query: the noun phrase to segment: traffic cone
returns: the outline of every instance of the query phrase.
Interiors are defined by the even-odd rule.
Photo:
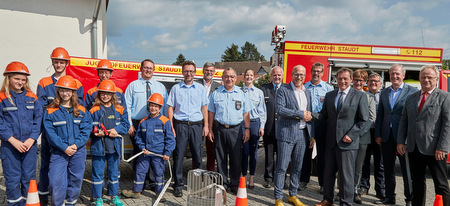
[[[433,206],[443,206],[443,200],[442,195],[436,195],[436,196]]]
[[[36,180],[31,180],[30,182],[29,189],[27,197],[26,206],[40,206],[40,204],[38,192],[37,187]]]
[[[236,198],[235,206],[248,206],[247,194],[246,189],[246,181],[245,177],[241,177],[239,186]]]

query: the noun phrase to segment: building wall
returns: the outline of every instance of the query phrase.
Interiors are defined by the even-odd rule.
[[[33,91],[36,91],[37,82],[42,78],[53,74],[53,68],[51,65],[50,55],[53,49],[60,46],[65,48],[71,56],[88,57],[93,57],[92,46],[92,20],[97,0],[1,0],[0,9],[0,23],[1,27],[0,38],[0,70],[2,73],[8,64],[13,61],[19,61],[24,63],[29,69],[31,74],[30,79],[30,85]],[[106,0],[102,0],[97,23],[97,58],[107,58],[106,23]],[[3,83],[3,77],[0,82]]]

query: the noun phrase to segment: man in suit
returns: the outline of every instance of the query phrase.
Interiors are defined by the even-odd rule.
[[[277,91],[284,84],[282,83],[283,77],[283,70],[280,66],[276,66],[271,69],[270,74],[270,78],[271,82],[266,84],[262,84],[260,89],[263,91],[264,95],[267,113],[267,120],[264,129],[263,141],[264,145],[265,155],[265,167],[264,178],[265,182],[262,184],[266,188],[270,188],[273,183],[273,177],[275,169],[274,157],[277,150],[277,143],[275,137],[275,131],[277,118],[277,114],[275,110],[275,99]]]
[[[276,131],[276,136],[278,149],[277,154],[277,164],[274,177],[274,183],[275,206],[283,206],[282,202],[283,194],[282,190],[284,186],[286,171],[291,160],[291,170],[289,190],[289,196],[288,201],[297,206],[301,206],[305,205],[297,198],[297,191],[299,184],[300,175],[307,138],[311,144],[308,147],[313,147],[313,140],[314,134],[313,125],[311,122],[311,92],[304,87],[303,84],[306,74],[306,69],[301,65],[296,65],[292,71],[292,80],[290,84],[284,85],[277,91],[276,108],[278,116],[278,125]]]
[[[394,167],[395,168],[396,151],[398,127],[401,116],[401,113],[407,97],[407,96],[419,90],[404,83],[403,80],[405,77],[405,71],[402,65],[394,64],[389,71],[389,75],[392,85],[381,92],[380,97],[375,126],[375,141],[381,146],[385,176],[385,185],[386,189],[385,193],[386,197],[383,199],[375,202],[375,204],[395,204],[395,188],[396,184]],[[398,156],[402,172],[406,205],[411,205],[411,182],[409,168],[409,164],[407,160],[408,156]]]
[[[420,72],[419,77],[420,84],[422,89],[408,96],[405,103],[399,125],[397,141],[397,152],[402,156],[406,154],[406,149],[409,154],[409,158],[410,164],[415,166],[411,169],[412,187],[413,191],[412,205],[422,206],[425,205],[426,196],[425,185],[425,176],[426,166],[430,169],[435,188],[435,193],[443,196],[443,200],[444,206],[450,206],[450,194],[446,166],[447,155],[450,148],[450,94],[437,88],[438,70],[433,66],[423,66]]]
[[[362,92],[358,91],[350,86],[353,78],[353,71],[348,68],[341,68],[337,73],[337,80],[339,88],[326,94],[323,107],[319,114],[313,114],[317,118],[327,120],[327,129],[325,159],[324,184],[324,197],[322,201],[315,206],[327,206],[333,204],[334,191],[335,187],[336,172],[338,171],[339,179],[339,185],[340,205],[352,205],[354,196],[354,185],[355,161],[359,145],[359,141],[362,129],[367,124],[369,116],[367,95]]]
[[[213,79],[215,72],[215,67],[213,63],[207,62],[203,65],[203,79],[196,81],[201,84],[205,87],[208,98],[212,91],[214,91],[217,87],[221,86],[221,84],[217,82],[213,81]],[[206,142],[207,162],[206,169],[210,171],[215,171],[215,157],[214,146],[213,142],[210,141],[209,138],[206,138]]]

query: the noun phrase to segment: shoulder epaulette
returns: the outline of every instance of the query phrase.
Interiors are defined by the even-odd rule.
[[[98,87],[96,86],[92,88],[87,91],[88,96],[89,95],[92,95],[94,93],[98,90]],[[78,85],[77,86],[79,89]]]
[[[90,110],[91,115],[92,114],[97,111],[100,110],[100,106],[96,105],[97,106],[93,106]]]
[[[55,108],[51,107],[52,108],[47,108],[48,114],[51,114],[56,111],[60,109],[59,108]]]
[[[38,98],[33,92],[29,91],[27,91],[26,96],[28,96],[34,98],[35,102]]]
[[[122,115],[124,111],[124,107],[119,104],[115,105],[115,110],[117,111]]]
[[[123,90],[121,88],[117,87],[116,86],[116,91],[120,93],[121,94],[123,94]]]
[[[244,87],[240,87],[240,88],[245,94],[247,91]]]
[[[82,86],[81,82],[77,79],[75,79],[75,80],[77,84],[77,85],[78,90],[81,86],[82,88]]]
[[[140,122],[141,123],[149,118],[148,117],[148,116],[144,117]]]
[[[80,105],[79,104],[77,108],[80,110],[85,113],[86,112],[86,108]]]
[[[169,119],[163,115],[161,115],[159,119],[165,124],[168,120],[169,122]]]
[[[53,80],[51,76],[43,78],[39,81],[38,85],[39,85],[43,88],[44,88],[49,85],[53,84]]]

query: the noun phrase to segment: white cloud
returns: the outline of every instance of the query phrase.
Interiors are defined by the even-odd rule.
[[[108,52],[108,56],[111,57],[117,57],[121,55],[121,52],[122,48],[120,47],[116,47],[114,43],[110,42],[109,41],[107,46]]]

